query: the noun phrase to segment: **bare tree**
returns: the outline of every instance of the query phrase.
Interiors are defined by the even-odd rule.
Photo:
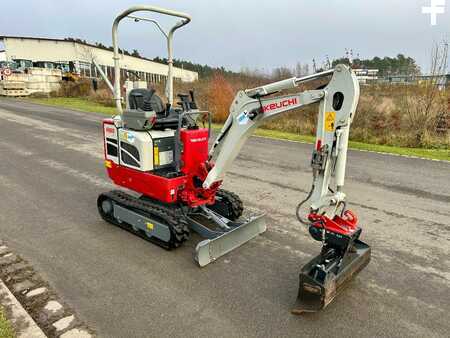
[[[293,71],[289,68],[284,66],[282,67],[278,67],[273,70],[272,74],[272,78],[275,80],[281,80],[293,77]]]
[[[306,63],[302,65],[300,62],[297,62],[296,66],[295,67],[295,75],[299,77],[305,76],[309,75],[309,65]]]
[[[431,67],[429,76],[417,86],[411,86],[405,85],[405,94],[403,97],[403,109],[405,110],[411,132],[414,133],[414,145],[419,146],[424,145],[424,139],[427,133],[433,133],[435,129],[439,114],[446,109],[446,99],[445,92],[442,88],[442,82],[445,77],[447,67],[448,47],[448,43],[437,44],[433,47],[431,55]]]
[[[77,53],[80,59],[85,62],[90,63],[91,63],[97,59],[96,54],[94,48],[90,46],[86,45],[79,44],[77,49]]]

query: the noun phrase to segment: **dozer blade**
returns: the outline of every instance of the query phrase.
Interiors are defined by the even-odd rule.
[[[225,232],[217,237],[212,239],[207,239],[198,243],[195,250],[195,259],[201,268],[214,261],[218,258],[226,254],[266,231],[266,224],[265,215],[260,215],[234,228],[227,232]]]
[[[324,259],[322,255],[318,255],[302,268],[300,275],[298,298],[292,313],[298,315],[310,312],[318,312],[327,306],[345,286],[349,283],[353,276],[357,274],[369,263],[371,255],[371,250],[368,245],[359,240],[355,240],[353,244],[353,249],[346,254],[340,263],[337,262],[328,269],[318,271],[316,266],[324,264]]]

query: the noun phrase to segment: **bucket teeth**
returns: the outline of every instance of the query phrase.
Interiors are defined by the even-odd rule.
[[[292,313],[298,315],[304,313],[320,311],[333,301],[337,294],[341,292],[352,279],[357,274],[369,263],[371,255],[371,250],[368,245],[359,240],[355,240],[352,249],[343,256],[332,262],[327,262],[328,267],[325,267],[322,253],[314,258],[302,268],[299,278],[299,288],[298,297]]]
[[[265,232],[266,230],[266,224],[265,215],[261,215],[253,218],[246,222],[215,238],[203,240],[197,244],[195,251],[195,259],[201,268],[203,267],[247,242],[253,238]]]

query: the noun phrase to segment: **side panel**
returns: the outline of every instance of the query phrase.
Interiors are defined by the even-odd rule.
[[[175,140],[173,136],[169,137],[153,138],[153,165],[155,170],[165,168],[169,168],[174,166],[174,152]]]
[[[144,131],[135,131],[121,128],[118,130],[120,145],[119,149],[120,159],[120,164],[141,171],[149,171],[153,170],[153,143],[152,139],[148,133]]]
[[[114,124],[112,119],[104,119],[103,122],[104,149],[105,160],[109,160],[117,164],[119,163],[118,154],[118,135],[117,130]]]
[[[138,213],[132,211],[119,205],[114,205],[114,217],[129,224],[135,228],[145,231],[146,235],[149,237],[155,237],[165,242],[169,242],[171,237],[170,231],[168,226],[153,219],[144,216]]]
[[[187,180],[186,176],[179,177],[170,179],[152,174],[148,172],[144,172],[118,165],[112,162],[107,165],[107,171],[109,176],[115,184],[129,189],[166,203],[173,203],[178,201],[179,191],[185,187]]]

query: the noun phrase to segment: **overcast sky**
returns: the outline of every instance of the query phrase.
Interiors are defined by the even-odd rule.
[[[116,0],[16,0],[12,1],[2,1],[0,21],[0,35],[12,35],[63,38],[70,36],[111,45],[111,25],[114,18],[119,12],[136,3],[156,5],[190,13],[193,18],[192,23],[178,32],[175,37],[175,57],[199,63],[220,66],[236,70],[246,67],[268,71],[277,66],[293,66],[298,62],[311,64],[313,57],[320,61],[328,55],[332,58],[345,56],[345,48],[351,48],[363,58],[370,58],[374,56],[394,56],[401,53],[414,57],[425,71],[429,67],[430,49],[434,43],[450,38],[450,0],[446,1],[446,13],[438,16],[437,26],[430,26],[430,16],[421,13],[422,6],[429,6],[431,0],[233,0],[154,0],[150,1]],[[137,49],[146,57],[165,56],[164,42],[152,26],[145,23],[135,23],[131,21],[122,25],[120,31],[120,45],[128,50]],[[166,25],[170,21],[162,20]]]

